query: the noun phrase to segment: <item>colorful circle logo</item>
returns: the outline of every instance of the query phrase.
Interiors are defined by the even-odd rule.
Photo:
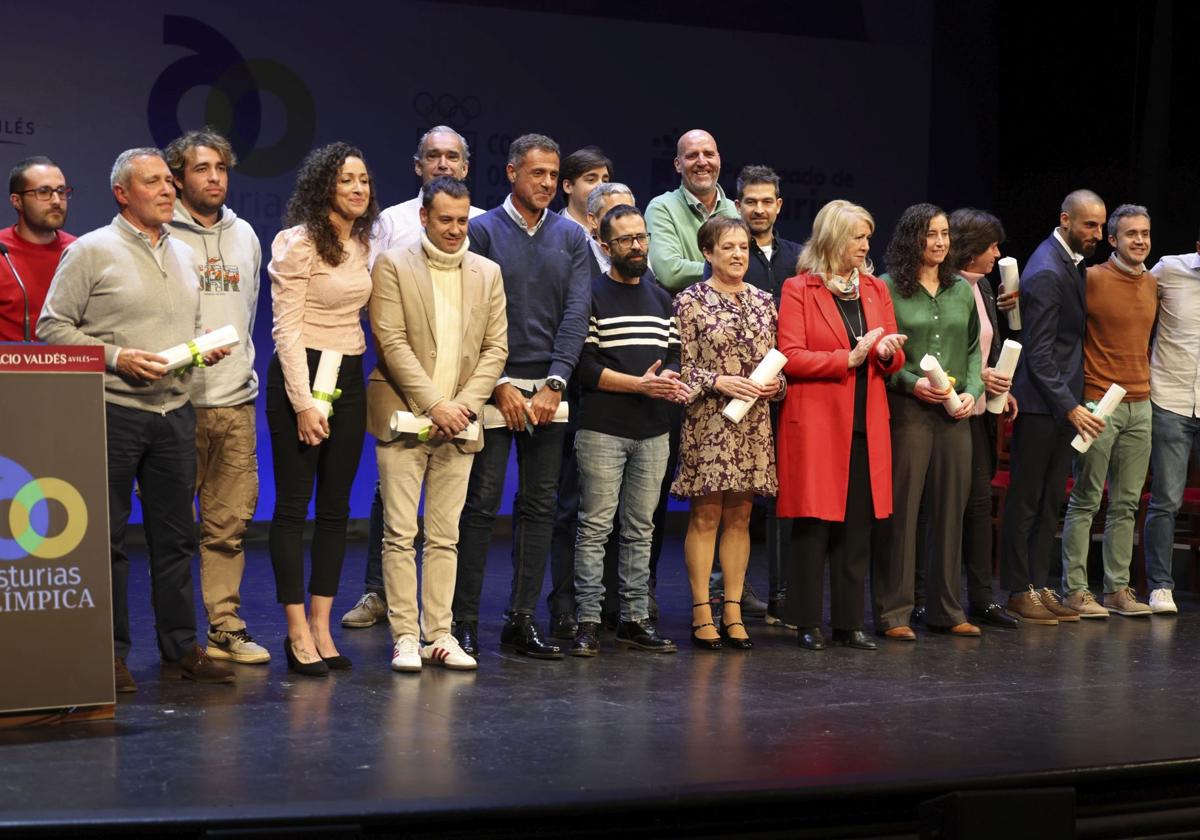
[[[87,529],[88,517],[87,507],[81,495],[74,486],[60,479],[51,477],[35,478],[21,465],[0,455],[0,502],[10,500],[8,522],[12,538],[0,538],[0,561],[15,561],[31,555],[43,559],[57,559],[73,551],[82,541]],[[66,511],[66,524],[57,535],[49,535],[50,511],[48,503],[52,500],[59,502]]]

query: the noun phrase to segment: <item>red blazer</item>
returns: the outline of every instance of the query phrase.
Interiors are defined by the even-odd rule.
[[[778,517],[807,517],[844,522],[853,424],[855,371],[847,367],[851,345],[833,297],[818,276],[806,273],[785,281],[778,320],[778,349],[789,358],[784,369],[788,384],[778,428]],[[871,484],[875,518],[886,518],[892,514],[892,455],[885,377],[903,367],[904,353],[898,351],[887,363],[877,357],[873,348],[868,357],[866,421]],[[867,331],[882,325],[885,335],[898,332],[891,297],[884,283],[870,275],[860,274],[860,292]]]

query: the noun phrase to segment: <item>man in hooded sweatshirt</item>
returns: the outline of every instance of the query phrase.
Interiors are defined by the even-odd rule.
[[[189,391],[196,411],[197,466],[196,485],[202,524],[200,577],[202,594],[209,621],[207,654],[213,658],[251,664],[269,662],[269,652],[251,638],[239,613],[241,582],[245,563],[243,536],[256,508],[258,492],[255,415],[258,382],[254,367],[253,327],[258,298],[261,246],[253,228],[224,204],[228,187],[228,173],[237,162],[229,141],[211,129],[187,132],[164,150],[177,190],[174,218],[170,224],[171,233],[192,248],[196,257],[202,324],[207,331],[233,324],[241,341],[219,367],[195,369]]]

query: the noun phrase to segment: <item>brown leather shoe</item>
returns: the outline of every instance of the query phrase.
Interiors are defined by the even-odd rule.
[[[883,632],[884,637],[891,640],[904,641],[916,641],[916,634],[909,626],[900,626],[888,629]]]
[[[191,651],[183,656],[177,663],[181,670],[181,674],[183,678],[206,684],[229,684],[234,682],[235,678],[233,671],[211,659],[201,647],[195,645]]]
[[[1043,588],[1039,594],[1042,602],[1046,609],[1053,613],[1059,621],[1079,621],[1080,617],[1079,612],[1064,605],[1061,601],[1057,593],[1048,588]]]
[[[1006,606],[1007,611],[1018,618],[1021,623],[1045,625],[1058,625],[1058,618],[1043,605],[1041,598],[1031,585],[1026,592],[1012,594]]]
[[[114,659],[114,668],[115,690],[118,693],[135,693],[138,689],[137,685],[128,668],[124,659],[119,657]]]
[[[968,622],[964,622],[948,627],[930,627],[931,630],[955,636],[964,637],[977,637],[981,636],[981,631],[979,627]]]

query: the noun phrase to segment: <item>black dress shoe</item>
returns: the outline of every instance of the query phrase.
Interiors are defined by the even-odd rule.
[[[327,677],[329,673],[329,667],[323,659],[308,663],[301,662],[294,653],[290,637],[285,637],[285,654],[287,662],[288,670],[303,676],[322,677]]]
[[[600,626],[597,622],[580,622],[569,652],[571,656],[582,657],[592,657],[599,654],[599,638]]]
[[[719,635],[717,639],[708,639],[697,637],[695,631],[704,627],[717,627],[713,622],[709,621],[698,625],[691,625],[692,632],[691,639],[693,646],[704,650],[715,651],[721,650],[723,646]],[[699,607],[710,606],[710,602],[702,602],[693,605],[693,608]]]
[[[455,622],[453,633],[463,651],[474,658],[478,658],[477,622],[471,621]]]
[[[809,628],[803,628],[798,630],[798,645],[803,648],[809,650],[818,651],[825,650],[826,646],[826,642],[820,627],[811,627]]]
[[[853,630],[833,629],[833,640],[838,643],[847,647],[863,650],[877,650],[877,645],[864,630],[860,629]]]
[[[339,655],[332,657],[321,657],[329,670],[350,670],[352,667],[352,661],[347,657],[343,655]]]
[[[556,639],[569,641],[575,638],[578,631],[578,627],[575,620],[572,616],[565,614],[551,616],[549,628],[549,634],[552,638]]]
[[[532,616],[520,614],[509,616],[501,632],[501,649],[506,651],[540,659],[561,659],[563,655],[562,650],[559,646],[543,641]]]
[[[744,622],[739,621],[731,622],[727,624],[722,617],[719,630],[723,643],[729,647],[738,650],[749,650],[753,648],[753,642],[748,636],[743,638],[734,637],[729,634],[729,628],[736,626],[741,626],[745,628]],[[737,604],[741,606],[741,601],[730,601],[728,600],[723,602],[722,609],[725,604]],[[765,603],[764,605],[764,615],[765,613]]]
[[[915,607],[910,614],[910,618],[909,625],[910,627],[920,623],[924,623],[927,612],[925,606],[921,605]]]
[[[616,641],[619,646],[656,653],[677,653],[677,647],[673,641],[660,637],[653,623],[648,618],[636,621],[621,621],[616,632]]]
[[[981,608],[972,607],[969,612],[971,617],[982,623],[1001,628],[1014,629],[1019,628],[1019,620],[1010,614],[999,604],[993,603]]]

